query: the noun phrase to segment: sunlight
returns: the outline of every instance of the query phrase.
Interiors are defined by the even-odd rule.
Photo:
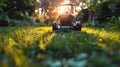
[[[78,12],[80,12],[82,8],[85,9],[87,9],[88,8],[86,4],[81,2],[80,5],[77,6],[75,3],[68,0],[66,1],[65,1],[62,3],[61,4],[58,8],[58,14],[62,15],[60,14],[67,14],[65,13],[76,15],[78,15]],[[68,5],[65,5],[66,4]]]
[[[46,50],[46,46],[50,43],[51,43],[52,39],[53,37],[54,39],[55,33],[50,33],[52,32],[52,28],[51,26],[47,26],[45,27],[31,27],[27,28],[29,27],[19,28],[15,28],[15,27],[10,29],[9,31],[11,31],[8,36],[7,39],[8,39],[7,42],[9,43],[4,46],[4,50],[6,54],[6,56],[10,56],[11,59],[7,59],[5,63],[4,61],[2,64],[2,66],[6,66],[10,63],[8,62],[11,61],[14,63],[12,64],[18,67],[27,67],[27,61],[28,61],[23,52],[26,51],[26,49],[28,49],[30,48],[28,47],[31,47],[37,44],[40,49],[44,51]],[[35,56],[37,57],[37,59],[43,58],[39,55]],[[39,45],[37,42],[39,39]],[[27,48],[24,50],[23,48]],[[44,35],[45,33],[45,37]]]
[[[83,9],[87,9],[88,7],[85,3],[81,2],[80,1],[78,8],[79,10]]]
[[[46,47],[42,40],[41,40],[39,45],[40,49],[42,49],[43,51],[47,50],[44,48]]]
[[[9,38],[8,44],[4,47],[4,51],[7,53],[12,53],[14,51],[11,49],[16,43],[13,39]]]
[[[9,38],[9,45],[12,46],[16,44],[16,42],[11,38]]]
[[[103,43],[97,43],[97,46],[102,47],[106,47],[107,45]]]
[[[71,6],[60,6],[59,9],[59,14],[65,14],[67,11],[69,13],[71,8],[69,7]]]
[[[69,4],[71,2],[68,0],[66,1],[65,1],[61,4]]]
[[[77,12],[78,12],[83,9],[79,6],[76,7]]]
[[[118,32],[111,32],[113,31],[108,32],[103,29],[102,30],[93,28],[89,28],[85,27],[81,30],[84,31],[90,34],[93,34],[100,37],[104,39],[110,39],[115,41],[119,41],[120,37],[120,33]]]
[[[50,43],[51,43],[51,42],[55,35],[55,33],[51,33],[53,34],[46,34],[48,35],[44,37],[46,38],[41,38],[40,41],[40,45],[39,43],[40,50],[41,48],[44,52],[46,50],[46,46]]]
[[[21,66],[21,61],[19,57],[15,56],[13,57],[16,59],[14,59],[16,63],[16,66]]]
[[[70,4],[72,3],[68,0],[67,0],[63,2],[62,2],[58,9],[59,14],[71,13],[71,6],[69,5],[64,5],[66,4]]]

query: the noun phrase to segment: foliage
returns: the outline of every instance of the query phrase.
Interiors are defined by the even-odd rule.
[[[36,20],[37,22],[41,22],[42,15],[38,12],[34,12],[32,15]]]
[[[109,22],[108,22],[104,25],[106,28],[119,29],[120,29],[120,17],[116,17],[115,16],[111,17]]]
[[[83,23],[88,21],[89,17],[89,10],[88,9],[84,9],[80,11],[77,16],[77,20],[79,20]]]
[[[106,21],[110,21],[110,18],[113,16],[117,17],[120,16],[120,12],[119,14],[120,10],[119,11],[120,8],[119,7],[120,3],[112,0],[113,1],[108,1],[104,2],[99,5],[98,6],[98,7],[96,11],[96,16],[98,21],[101,22],[101,23]]]
[[[3,8],[6,7],[7,4],[6,3],[5,4],[6,0],[2,1],[0,1],[0,7],[1,5],[0,10],[0,20],[5,19],[7,16],[8,12],[10,12],[10,11],[3,13]]]
[[[20,14],[23,19],[23,20],[27,20],[29,22],[35,23],[35,18],[31,16],[30,16],[29,12],[25,11],[25,13],[22,13]]]
[[[36,0],[21,0],[23,1],[17,0],[8,0],[10,1],[6,0],[1,0],[0,3],[1,7],[0,8],[0,19],[9,19],[10,23],[10,25],[24,25],[22,24],[28,25],[32,24],[36,22],[36,20],[32,15],[38,7],[38,4]],[[20,20],[16,22],[16,21],[14,23],[14,19],[15,20]]]
[[[56,7],[59,3],[63,1],[64,0],[40,0],[41,4],[40,2],[41,9],[42,7],[45,12],[50,8],[48,7]]]
[[[23,13],[27,11],[30,15],[31,16],[31,14],[35,11],[36,8],[37,8],[38,4],[36,1],[33,0],[22,0],[21,2],[20,0],[9,0],[8,2],[7,0],[3,0],[0,2],[5,5],[2,5],[2,8],[1,9],[3,13],[9,12],[8,11],[10,11],[8,14],[8,15],[10,18],[14,18],[14,19],[21,19],[21,16],[20,15],[21,13]],[[10,10],[11,10],[11,11]]]
[[[114,67],[119,66],[120,58],[119,59],[120,53],[119,55],[120,50],[119,47],[120,41],[119,43],[120,37],[120,32],[113,29],[112,28],[109,32],[107,29],[103,28],[97,28],[83,27],[81,32],[77,31],[60,31],[52,32],[52,28],[50,27],[11,27],[7,28],[3,27],[1,28],[0,29],[0,59],[0,66],[3,67],[6,65],[6,67],[10,66],[14,67],[18,66],[23,67],[40,67],[38,66],[47,67],[60,67],[64,66],[73,67],[98,67],[96,66],[105,67]]]

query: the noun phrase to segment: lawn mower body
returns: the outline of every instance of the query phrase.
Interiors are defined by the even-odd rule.
[[[63,29],[71,29],[71,30],[77,30],[80,31],[81,30],[81,27],[82,27],[80,21],[76,21],[76,15],[75,15],[76,12],[75,12],[75,5],[72,5],[72,4],[63,4],[59,6],[69,6],[74,8],[72,8],[72,11],[74,13],[68,12],[68,11],[65,11],[65,13],[59,14],[58,18],[57,18],[57,21],[54,21],[52,25],[52,28],[53,30],[63,30]],[[58,10],[59,11],[59,10]],[[59,13],[59,12],[58,13]]]

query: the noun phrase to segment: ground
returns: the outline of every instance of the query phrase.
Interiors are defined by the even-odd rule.
[[[22,67],[98,67],[96,66],[103,67],[118,67],[120,62],[120,57],[119,59],[120,53],[120,32],[118,31],[113,30],[109,30],[102,28],[84,27],[82,27],[82,31],[75,31],[71,30],[63,31],[52,31],[52,27],[50,26],[45,26],[40,27],[39,26],[35,27],[1,27],[0,30],[0,66],[3,67],[17,67],[15,66]]]

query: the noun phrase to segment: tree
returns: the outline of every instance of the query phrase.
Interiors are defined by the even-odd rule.
[[[20,14],[23,13],[23,15],[26,11],[30,14],[28,15],[32,15],[32,13],[36,10],[34,9],[38,8],[38,4],[36,0],[8,0],[10,1],[6,0],[3,0],[0,2],[5,4],[6,5],[2,5],[2,11],[5,12],[10,11],[8,10],[15,9],[13,10],[12,11],[8,13],[9,17],[14,18],[20,18]],[[0,5],[1,5],[1,4],[0,3]]]
[[[113,16],[118,17],[120,16],[120,12],[119,14],[120,10],[120,6],[119,8],[120,4],[120,2],[115,1],[113,0],[109,0],[111,1],[107,1],[103,3],[99,6],[101,8],[98,8],[97,12],[96,10],[97,16],[97,20],[100,22],[110,21]]]

